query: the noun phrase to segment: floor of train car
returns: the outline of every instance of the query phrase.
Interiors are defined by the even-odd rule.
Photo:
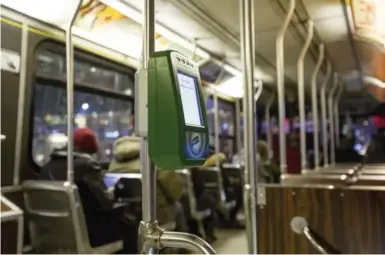
[[[216,233],[217,239],[219,240],[214,243],[213,247],[218,254],[246,254],[248,253],[247,246],[247,240],[246,231],[244,230],[239,230],[219,229]]]
[[[218,228],[215,234],[218,240],[214,243],[213,247],[218,254],[248,254],[247,243],[246,229],[236,229]],[[239,212],[237,216],[237,220],[243,225],[245,224],[245,216],[243,212]]]

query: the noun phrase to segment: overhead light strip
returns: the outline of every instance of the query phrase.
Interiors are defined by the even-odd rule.
[[[211,58],[210,54],[204,50],[199,47],[195,47],[194,43],[193,43],[179,35],[171,31],[160,24],[156,22],[156,26],[155,28],[157,32],[166,38],[192,51],[195,49],[195,54],[204,59],[210,59],[215,62],[218,61],[212,58]],[[101,0],[99,1],[115,9],[136,22],[142,25],[142,15],[140,11],[126,3],[120,0]],[[231,65],[225,64],[224,66],[225,70],[235,76],[241,76],[242,72]]]

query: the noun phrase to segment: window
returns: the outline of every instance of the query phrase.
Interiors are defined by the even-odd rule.
[[[214,112],[213,99],[212,97],[209,97],[206,103],[207,118],[209,134],[212,135],[214,135],[215,131]]]
[[[129,75],[105,68],[93,64],[79,59],[75,59],[74,68],[74,79],[77,84],[89,85],[92,87],[122,93],[131,96],[133,95],[134,83],[133,79]],[[47,50],[39,52],[37,59],[37,75],[58,80],[66,81],[66,71],[65,56],[64,56],[52,51]]]
[[[218,100],[218,107],[219,113],[218,111],[219,117],[220,135],[229,136],[233,137],[235,134],[235,109],[234,104],[223,101],[222,100]]]
[[[221,99],[218,99],[218,109],[219,131],[219,135],[220,151],[225,153],[229,155],[233,153],[235,148],[234,149],[235,129],[235,108],[234,104],[225,101]],[[206,103],[207,110],[207,114],[208,126],[210,137],[210,144],[214,146],[215,140],[215,123],[214,116],[215,114],[213,97],[209,97]]]
[[[129,135],[130,120],[130,116],[132,108],[131,102],[126,100],[111,98],[91,93],[82,92],[76,91],[74,95],[74,129],[83,127],[87,127],[91,129],[96,133],[99,143],[99,159],[103,160],[112,158],[111,152],[112,144],[117,137]],[[67,121],[66,98],[66,90],[62,87],[37,84],[34,87],[34,99],[33,158],[38,165],[42,165],[46,163],[52,150],[62,148],[67,144]]]
[[[97,156],[99,160],[112,159],[112,144],[118,137],[129,135],[130,123],[130,116],[133,109],[132,100],[134,85],[132,77],[125,73],[95,65],[93,63],[82,60],[76,58],[74,74],[75,85],[74,102],[74,128],[88,127],[94,131],[99,141],[99,152]],[[52,151],[66,146],[68,140],[67,135],[67,98],[65,85],[66,73],[65,56],[50,50],[38,52],[37,61],[37,82],[33,88],[33,136],[32,157],[37,165],[42,166],[47,162]]]
[[[40,76],[54,77],[57,79],[65,79],[65,74],[64,70],[65,66],[65,58],[58,54],[48,51],[43,51],[37,55],[37,74]]]

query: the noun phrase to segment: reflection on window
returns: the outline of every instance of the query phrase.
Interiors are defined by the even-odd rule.
[[[50,76],[54,77],[58,79],[63,79],[65,75],[63,71],[65,67],[65,61],[64,57],[58,54],[50,52],[51,51],[42,51],[37,57],[37,71],[38,75],[49,76],[50,78]]]
[[[214,99],[210,98],[207,100],[206,107],[207,115],[208,129],[210,134],[214,134],[215,133],[215,129],[214,114],[213,100]]]
[[[218,111],[219,109],[218,115],[219,119],[220,135],[230,136],[234,136],[235,134],[235,109],[234,104],[228,103],[224,101],[220,100],[218,100]]]
[[[103,68],[81,60],[75,59],[74,68],[74,79],[76,83],[81,84],[91,85],[96,88],[100,88],[123,93],[127,95],[133,96],[134,82],[129,75],[114,71],[109,69]],[[37,57],[37,75],[61,80],[66,78],[66,73],[65,56],[49,51],[40,51]]]
[[[74,98],[74,129],[83,127],[87,127],[93,130],[96,134],[99,141],[99,154],[98,156],[100,160],[111,159],[112,144],[117,137],[129,135],[130,117],[132,107],[131,102],[124,100],[102,96],[95,94],[75,91]],[[66,99],[66,92],[65,88],[36,84],[34,87],[34,116],[33,139],[33,158],[38,165],[42,165],[46,163],[52,150],[62,148],[67,144],[67,122]]]
[[[235,109],[234,104],[218,99],[218,109],[219,131],[219,139],[220,147],[219,145],[220,152],[224,153],[228,156],[234,152],[235,120]],[[207,114],[208,126],[210,137],[210,145],[215,146],[215,130],[214,113],[215,115],[214,108],[214,101],[211,96],[206,103]]]
[[[234,152],[234,140],[232,139],[225,139],[223,138],[219,140],[220,146],[220,151],[225,154],[227,158],[231,158],[231,157]]]

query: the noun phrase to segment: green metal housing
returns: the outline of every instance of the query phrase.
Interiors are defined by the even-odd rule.
[[[191,60],[175,51],[160,51],[151,55],[148,64],[148,137],[149,155],[152,161],[158,168],[170,170],[202,165],[207,157],[209,139],[205,104],[203,97],[200,78],[198,69]],[[202,126],[194,126],[186,125],[185,122],[182,102],[178,80],[178,72],[189,76],[196,79],[196,90],[198,94],[198,101]],[[193,145],[188,144],[192,141],[197,141],[201,143],[197,154],[192,157],[189,152]]]

